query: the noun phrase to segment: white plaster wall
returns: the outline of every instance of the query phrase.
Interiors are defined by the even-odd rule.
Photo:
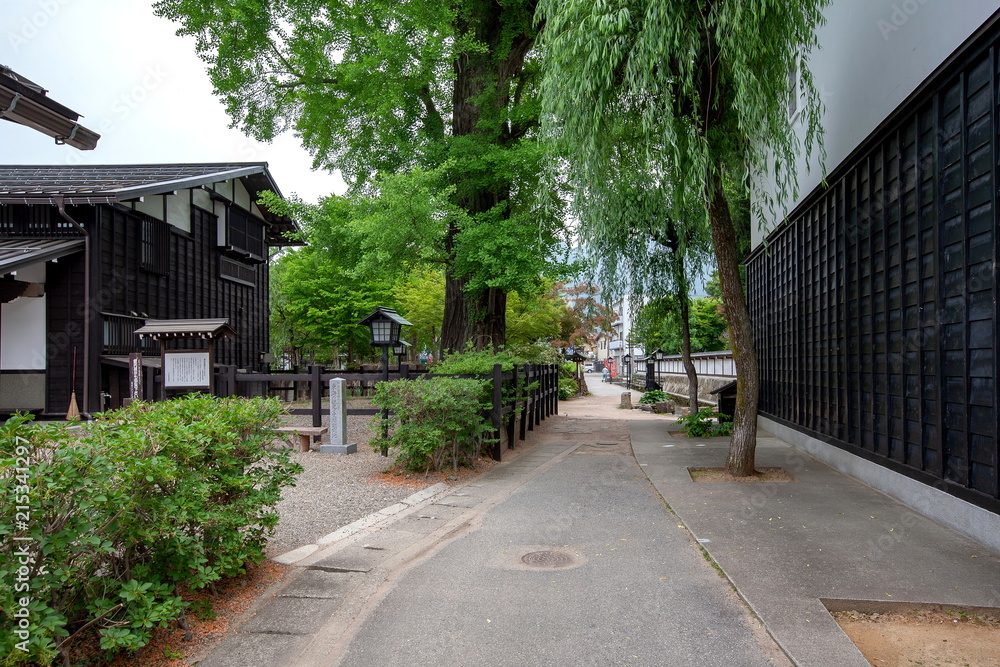
[[[188,232],[191,232],[191,223],[190,190],[181,190],[175,195],[166,196],[167,210],[167,222],[172,225]]]
[[[231,180],[217,182],[213,184],[215,191],[228,199],[232,200],[233,196],[233,181]]]
[[[206,210],[211,211],[213,210],[213,204],[209,193],[207,190],[200,188],[196,188],[192,190],[192,204]]]
[[[827,153],[826,172],[833,170],[951,54],[1000,8],[1000,0],[834,0],[825,12],[826,24],[817,31],[819,49],[810,55],[810,66],[825,109],[821,122],[825,132],[824,141]],[[824,174],[817,157],[808,170],[804,156],[799,158],[799,196],[785,203],[776,219],[756,220],[753,226],[753,246],[757,246],[782,217],[820,184]],[[774,189],[764,176],[757,179],[758,186],[769,192]],[[804,129],[798,120],[792,125],[801,140]]]
[[[162,221],[164,217],[163,200],[163,195],[145,196],[142,201],[136,202],[135,209],[156,219]]]
[[[0,305],[0,370],[45,370],[46,304],[46,296],[29,298],[20,297],[10,302]]]
[[[246,210],[249,211],[252,203],[250,196],[242,183],[238,180],[231,181],[234,185],[234,195],[233,200],[237,205]]]

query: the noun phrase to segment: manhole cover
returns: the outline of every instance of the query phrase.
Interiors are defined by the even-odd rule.
[[[520,560],[527,565],[535,567],[548,567],[552,568],[565,567],[575,564],[575,560],[571,555],[557,551],[538,551],[525,554]]]

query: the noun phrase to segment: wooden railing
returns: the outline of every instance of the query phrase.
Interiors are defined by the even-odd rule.
[[[518,440],[525,441],[527,434],[549,416],[558,413],[558,365],[527,364],[513,367],[512,371],[504,372],[500,365],[495,365],[493,373],[483,376],[464,375],[459,377],[476,377],[490,381],[492,400],[488,416],[493,426],[493,448],[491,453],[494,460],[501,460],[505,439],[507,448],[513,448]],[[354,373],[328,371],[316,365],[309,367],[308,372],[286,373],[239,373],[235,365],[216,368],[213,393],[218,396],[251,395],[266,395],[273,385],[291,393],[292,397],[307,393],[311,402],[310,408],[290,408],[289,414],[311,415],[313,426],[321,426],[324,412],[324,400],[331,379],[340,378],[365,385],[384,380],[382,370]],[[157,401],[162,395],[162,377],[159,368],[145,368],[145,396]],[[403,363],[387,374],[390,381],[403,379],[417,381],[429,375],[424,371],[418,371]],[[347,415],[376,415],[381,411],[376,408],[348,408]]]
[[[159,354],[159,347],[154,340],[150,339],[141,340],[135,331],[144,325],[145,319],[140,317],[110,313],[101,313],[103,321],[103,341],[102,354],[113,356],[124,356],[132,353]]]

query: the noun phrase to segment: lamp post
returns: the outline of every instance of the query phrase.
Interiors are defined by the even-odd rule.
[[[397,358],[397,365],[401,365],[408,352],[408,348],[412,345],[406,341],[401,339],[393,346],[393,352]]]
[[[664,359],[665,355],[661,348],[657,348],[650,356],[654,360],[655,364],[656,371],[656,383],[662,387],[659,382],[660,368],[660,362]]]
[[[626,352],[626,354],[622,358],[623,363],[625,367],[626,377],[626,385],[630,392],[631,390],[631,364],[632,358],[630,352]]]
[[[371,335],[370,344],[381,348],[382,355],[383,381],[387,382],[389,378],[388,363],[389,347],[395,347],[400,341],[401,325],[411,325],[411,323],[397,313],[394,309],[380,306],[357,324],[369,326]],[[383,441],[387,440],[388,432],[388,409],[382,409]],[[388,456],[388,446],[384,444],[381,452],[383,456]]]

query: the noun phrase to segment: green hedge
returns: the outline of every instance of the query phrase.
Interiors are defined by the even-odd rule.
[[[282,488],[292,484],[301,467],[290,460],[288,450],[273,451],[268,448],[282,409],[275,399],[218,399],[200,394],[159,403],[138,402],[125,409],[106,413],[84,429],[72,430],[65,424],[36,425],[27,416],[15,415],[0,428],[0,576],[0,610],[6,621],[0,640],[0,664],[49,663],[84,631],[98,631],[102,648],[109,653],[135,650],[147,644],[153,630],[179,618],[185,607],[176,590],[180,583],[194,590],[243,572],[246,564],[262,561],[267,538],[279,519],[275,510]]]

